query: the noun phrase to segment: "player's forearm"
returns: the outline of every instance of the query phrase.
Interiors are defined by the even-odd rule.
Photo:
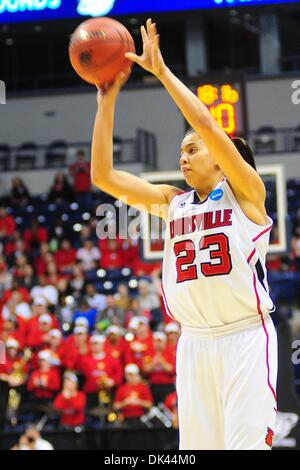
[[[198,130],[205,129],[213,123],[213,119],[207,108],[190,89],[186,86],[166,67],[160,76],[158,77],[161,82],[172,98],[192,128]]]
[[[103,103],[102,107],[98,109],[95,120],[92,142],[91,169],[91,178],[93,183],[97,186],[101,186],[101,183],[106,180],[113,167],[113,133],[114,119],[115,105],[113,104]]]

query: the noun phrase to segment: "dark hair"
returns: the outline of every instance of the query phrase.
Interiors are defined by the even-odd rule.
[[[232,137],[231,140],[243,158],[250,166],[256,170],[257,170],[253,153],[248,143],[243,138],[239,137]]]

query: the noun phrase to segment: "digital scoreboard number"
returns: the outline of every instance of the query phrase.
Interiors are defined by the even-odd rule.
[[[246,113],[244,87],[241,81],[233,80],[235,81],[227,80],[221,81],[204,81],[197,84],[193,84],[192,89],[201,101],[201,102],[205,104],[214,118],[227,134],[232,135],[246,135],[246,124],[247,118]]]

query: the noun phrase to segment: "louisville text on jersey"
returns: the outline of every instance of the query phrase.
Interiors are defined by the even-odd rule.
[[[180,236],[194,232],[227,226],[232,226],[232,209],[226,209],[222,210],[219,210],[191,215],[192,216],[176,219],[170,222],[170,235],[171,239],[177,236]]]

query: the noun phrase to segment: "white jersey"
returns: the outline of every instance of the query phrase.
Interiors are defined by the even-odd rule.
[[[199,328],[206,335],[220,335],[245,328],[253,324],[262,322],[274,308],[267,284],[265,262],[272,222],[269,217],[267,226],[257,225],[245,216],[226,179],[223,179],[204,201],[200,202],[195,190],[175,196],[170,205],[167,225],[163,266],[163,298],[168,314],[184,326]]]

